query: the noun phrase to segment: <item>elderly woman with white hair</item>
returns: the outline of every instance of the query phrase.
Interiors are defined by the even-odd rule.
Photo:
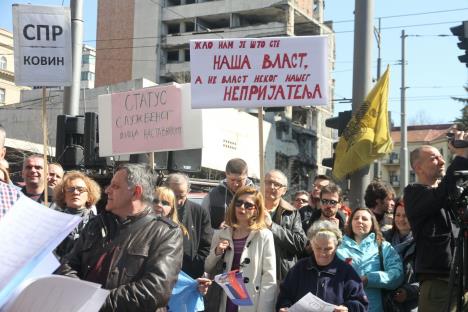
[[[313,251],[312,256],[302,259],[290,270],[285,279],[280,286],[280,291],[276,306],[276,310],[280,312],[285,312],[294,304],[304,296],[310,292],[321,299],[336,306],[334,312],[357,311],[367,311],[368,304],[367,299],[362,282],[359,276],[349,264],[339,259],[336,255],[337,248],[341,241],[342,237],[341,232],[336,224],[329,221],[317,221],[312,225],[307,234],[309,240]]]

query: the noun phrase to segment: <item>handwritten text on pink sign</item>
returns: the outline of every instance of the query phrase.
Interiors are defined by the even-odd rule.
[[[182,140],[181,93],[180,89],[174,86],[167,87],[155,87],[120,93],[112,94],[112,147],[114,153],[124,153],[147,152],[162,150],[182,148]]]

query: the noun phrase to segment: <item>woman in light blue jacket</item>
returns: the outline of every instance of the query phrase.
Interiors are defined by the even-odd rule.
[[[350,217],[350,221],[346,229],[346,234],[342,242],[337,251],[337,256],[351,264],[356,271],[361,277],[369,302],[369,311],[374,312],[379,312],[383,311],[382,302],[382,289],[391,290],[395,289],[402,284],[404,276],[402,263],[398,254],[388,242],[384,241],[377,220],[371,211],[366,208],[359,208],[354,210]],[[380,262],[379,250],[381,250],[383,264],[383,268]]]

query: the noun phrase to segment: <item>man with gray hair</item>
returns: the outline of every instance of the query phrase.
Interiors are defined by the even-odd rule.
[[[120,167],[115,173],[110,184],[105,191],[108,197],[106,212],[91,220],[85,228],[72,251],[64,257],[59,273],[67,276],[74,277],[101,284],[103,288],[109,289],[110,293],[100,311],[154,311],[167,305],[182,265],[182,232],[178,225],[166,218],[158,216],[154,213],[152,206],[153,196],[153,189],[152,178],[147,167],[139,164],[127,164]]]
[[[301,217],[297,210],[283,198],[287,191],[288,182],[286,177],[282,171],[274,169],[268,172],[265,176],[265,207],[268,213],[266,215],[266,224],[273,234],[275,246],[276,258],[277,277],[278,281],[283,280],[290,268],[294,266],[299,256],[303,253],[306,242],[306,236],[302,228]]]
[[[6,136],[6,132],[4,127],[0,124],[0,159],[4,159],[4,158],[6,154],[5,142]]]
[[[187,196],[190,191],[190,181],[188,176],[182,173],[172,173],[167,178],[166,183],[169,188],[172,189],[176,197],[177,203],[178,215],[182,223],[188,231],[188,236],[184,235],[184,241],[183,246],[184,252],[182,270],[193,278],[198,278],[202,276],[204,272],[204,262],[209,253],[213,234],[213,230],[211,226],[210,216],[208,210],[203,208],[198,204],[189,200]]]

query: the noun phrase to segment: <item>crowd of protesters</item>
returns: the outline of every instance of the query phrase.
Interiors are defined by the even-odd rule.
[[[10,197],[3,197],[0,218],[20,193],[39,203],[48,203],[51,209],[80,216],[82,221],[53,252],[62,263],[56,273],[97,283],[111,291],[100,311],[177,311],[168,301],[181,295],[173,288],[185,274],[196,281],[193,287],[204,299],[205,312],[279,311],[285,312],[309,293],[333,305],[336,311],[455,311],[457,298],[450,277],[453,264],[455,239],[458,229],[446,200],[455,187],[454,171],[468,169],[467,149],[450,146],[454,158],[445,175],[445,162],[436,148],[423,146],[411,152],[411,165],[418,179],[417,183],[407,186],[403,196],[397,199],[391,186],[381,181],[371,181],[365,192],[365,207],[356,207],[351,211],[340,186],[326,175],[316,175],[311,191],[297,191],[289,201],[285,198],[289,185],[286,175],[278,169],[268,171],[264,177],[265,193],[249,179],[247,162],[239,158],[231,159],[226,166],[226,178],[208,193],[200,205],[188,199],[191,179],[183,173],[173,173],[166,177],[163,185],[155,185],[151,171],[141,164],[124,164],[117,168],[109,185],[103,189],[90,177],[81,171],[66,171],[57,163],[47,164],[39,154],[24,158],[22,173],[23,187],[12,186],[6,161],[0,161],[0,192],[7,185],[11,186]],[[241,271],[246,293],[251,301],[249,305],[238,305],[212,281],[214,276],[235,270]],[[5,156],[5,131],[0,125],[0,160]],[[105,209],[98,211],[96,206],[102,195],[106,198]],[[48,165],[48,177],[44,176],[44,167]]]

